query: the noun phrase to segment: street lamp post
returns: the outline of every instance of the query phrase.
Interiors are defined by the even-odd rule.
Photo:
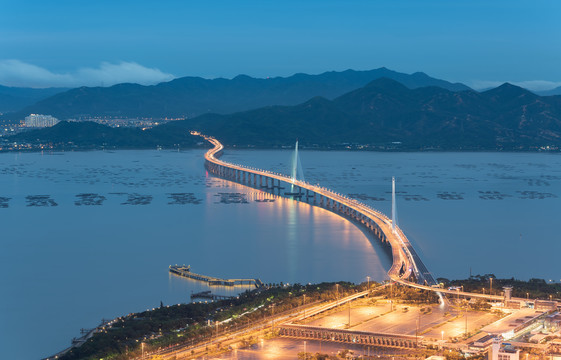
[[[338,290],[339,284],[336,284],[336,306],[338,307],[339,298],[338,295]]]
[[[393,282],[390,282],[390,286],[391,290],[390,295],[390,306],[391,306],[390,310],[393,311]]]
[[[368,291],[367,295],[368,293],[367,297],[369,297],[370,293],[370,285],[369,287],[370,276],[367,276],[367,291]]]
[[[304,314],[304,320],[306,316],[306,311],[305,304],[306,296],[304,293],[303,298],[303,304],[304,310],[303,308]]]
[[[274,308],[275,304],[273,302],[272,307],[272,330],[274,336]]]
[[[465,335],[467,339],[468,330],[467,325],[468,320],[467,318],[467,314],[468,308],[466,303],[465,314]]]
[[[352,302],[348,301],[349,306],[348,307],[348,328],[352,327],[351,326],[351,303]]]
[[[144,342],[141,343],[142,355],[142,359],[144,359],[144,344],[145,346]]]
[[[418,318],[416,322],[416,330],[415,334],[416,342],[416,346],[418,346],[418,336],[419,322],[419,318]],[[420,311],[419,313],[419,317],[420,317]]]

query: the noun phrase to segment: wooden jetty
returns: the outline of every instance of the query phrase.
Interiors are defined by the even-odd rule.
[[[169,265],[169,271],[174,274],[180,276],[200,281],[206,282],[210,285],[217,286],[224,286],[247,285],[253,285],[257,288],[263,287],[263,282],[259,279],[223,279],[199,274],[192,272],[189,265]]]

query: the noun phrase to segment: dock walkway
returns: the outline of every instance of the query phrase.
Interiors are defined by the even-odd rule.
[[[200,281],[206,282],[210,285],[215,286],[225,286],[248,285],[253,285],[257,288],[264,286],[263,282],[259,279],[223,279],[195,273],[191,271],[189,265],[170,265],[169,268],[170,273],[180,276]]]

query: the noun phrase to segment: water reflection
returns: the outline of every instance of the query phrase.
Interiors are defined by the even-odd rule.
[[[299,239],[298,229],[299,213],[299,206],[292,201],[288,200],[291,202],[285,207],[287,208],[288,228],[288,234],[286,243],[288,255],[286,259],[287,261],[287,268],[291,278],[296,278],[297,264],[299,261],[298,245]],[[284,202],[280,201],[279,204]]]
[[[474,274],[492,273],[500,277],[537,278],[557,278],[557,269],[551,265],[557,261],[556,255],[561,249],[561,243],[556,241],[557,232],[555,216],[561,207],[561,156],[557,154],[519,153],[415,153],[327,152],[302,150],[300,155],[310,167],[304,168],[308,181],[348,194],[387,214],[391,211],[390,193],[391,176],[399,178],[397,198],[399,202],[400,224],[431,271],[437,276],[452,278],[468,277],[470,267]],[[226,153],[224,159],[228,161],[230,157],[249,166],[287,173],[287,166],[283,162],[289,151],[263,151],[237,150]],[[526,241],[523,248],[516,245],[519,240],[519,234],[523,234]]]
[[[222,180],[205,176],[202,151],[169,152],[139,151],[97,152],[93,151],[49,156],[34,153],[0,154],[0,193],[3,236],[0,245],[0,286],[6,296],[0,297],[0,343],[5,358],[36,359],[53,354],[69,345],[69,340],[78,335],[80,328],[95,327],[100,320],[159,306],[190,301],[191,292],[208,291],[228,295],[245,289],[236,288],[220,289],[168,275],[168,266],[174,264],[190,264],[196,272],[226,278],[259,278],[266,283],[303,283],[341,280],[360,281],[367,275],[380,279],[385,278],[385,271],[372,245],[361,231],[340,217],[318,208]],[[29,328],[43,335],[34,340],[34,347],[28,347]],[[50,199],[59,206],[25,206],[29,203],[51,205]]]

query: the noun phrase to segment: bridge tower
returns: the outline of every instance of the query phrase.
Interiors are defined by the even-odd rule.
[[[303,169],[299,155],[298,148],[298,139],[296,142],[295,149],[293,155],[292,161],[291,176],[291,192],[294,192],[294,189],[296,180],[298,180],[305,181],[303,171]]]
[[[291,171],[292,185],[296,181],[298,173],[298,158],[299,160],[298,153],[298,139],[296,142],[294,153],[293,152],[292,167]]]
[[[392,177],[392,232],[396,233],[396,226],[398,226],[397,221],[397,213],[396,204],[395,185],[395,177]]]

